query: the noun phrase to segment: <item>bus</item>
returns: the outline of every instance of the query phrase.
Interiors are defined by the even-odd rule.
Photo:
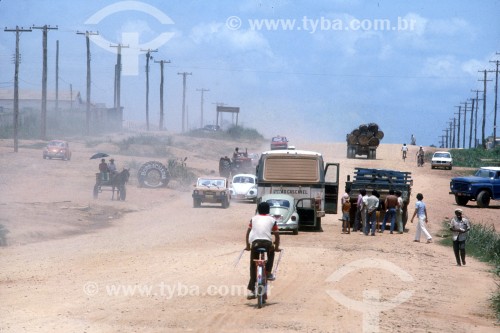
[[[297,202],[295,207],[299,217],[299,228],[312,228],[321,232],[321,218],[328,214],[337,214],[337,208],[339,185],[339,163],[325,163],[322,154],[317,152],[301,150],[273,150],[262,153],[256,169],[258,192],[258,199],[267,194],[287,194],[293,196]]]

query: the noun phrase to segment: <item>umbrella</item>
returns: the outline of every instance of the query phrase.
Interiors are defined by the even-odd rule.
[[[101,153],[97,153],[91,156],[90,159],[96,159],[106,157],[110,156],[109,155],[105,153],[99,152]]]

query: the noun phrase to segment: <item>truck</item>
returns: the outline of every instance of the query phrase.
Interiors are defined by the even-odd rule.
[[[456,204],[460,206],[465,206],[470,201],[476,201],[478,207],[485,208],[490,205],[490,200],[500,200],[500,167],[491,166],[489,167],[481,167],[475,172],[473,176],[465,177],[455,177],[450,180],[450,190],[449,194],[454,195]]]
[[[350,222],[352,227],[354,222],[357,209],[357,200],[361,189],[365,189],[369,196],[373,189],[379,193],[381,202],[384,202],[390,190],[401,191],[401,197],[403,201],[402,216],[403,225],[405,228],[408,218],[408,206],[410,202],[411,190],[413,183],[411,176],[411,172],[407,172],[394,170],[355,167],[354,176],[352,180],[350,175],[348,175],[345,187],[348,193],[351,204],[350,215]],[[379,219],[382,220],[385,214],[385,209],[381,209]]]
[[[367,156],[367,159],[376,159],[376,151],[384,135],[383,131],[380,130],[377,124],[373,123],[368,124],[363,124],[349,133],[346,137],[347,145],[347,158],[352,159],[358,155]]]
[[[257,182],[257,202],[260,202],[263,196],[269,194],[288,194],[295,198],[295,209],[299,216],[299,228],[303,229],[307,228],[322,231],[321,224],[321,218],[328,214],[336,214],[339,188],[339,163],[325,163],[322,154],[317,151],[289,150],[274,150],[263,152],[260,157],[256,170]]]

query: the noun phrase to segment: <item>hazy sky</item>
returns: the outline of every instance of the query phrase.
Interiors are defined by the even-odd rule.
[[[165,66],[165,126],[172,132],[181,131],[182,87],[182,72],[188,72],[186,98],[189,128],[200,128],[200,88],[209,89],[205,94],[204,124],[215,124],[215,102],[240,107],[239,124],[257,129],[268,137],[279,134],[288,136],[292,144],[304,141],[345,141],[345,135],[362,123],[376,122],[385,133],[384,143],[407,143],[412,132],[421,145],[438,144],[439,137],[456,111],[455,106],[476,95],[470,89],[482,89],[480,70],[495,68],[489,61],[499,59],[500,45],[500,1],[349,1],[345,0],[285,1],[226,0],[220,1],[124,1],[0,0],[0,18],[3,26],[8,28],[50,25],[59,29],[48,32],[49,90],[55,90],[55,40],[60,42],[59,71],[59,90],[69,90],[69,84],[86,96],[86,48],[84,36],[76,33],[86,31],[99,32],[99,37],[92,36],[92,101],[113,107],[113,87],[117,48],[109,47],[121,43],[130,47],[123,50],[122,99],[125,120],[145,122],[146,85],[144,49],[157,49],[150,63],[150,120],[152,125],[158,125],[160,65],[153,61],[170,60]],[[20,45],[22,60],[19,77],[21,89],[41,89],[42,63],[42,29],[21,34]],[[1,31],[0,36],[0,89],[13,89],[15,33]],[[494,81],[488,84],[487,117],[487,135],[492,134],[494,90]],[[231,121],[230,116],[224,116],[224,125]]]

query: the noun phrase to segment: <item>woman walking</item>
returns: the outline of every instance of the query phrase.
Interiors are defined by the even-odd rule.
[[[424,204],[423,199],[423,195],[419,192],[416,197],[417,201],[415,205],[415,210],[413,215],[411,219],[412,224],[416,215],[418,218],[418,223],[416,229],[415,242],[420,242],[421,232],[425,235],[427,239],[427,243],[432,243],[432,238],[430,234],[427,230],[426,225],[428,223],[428,219],[425,202]]]

